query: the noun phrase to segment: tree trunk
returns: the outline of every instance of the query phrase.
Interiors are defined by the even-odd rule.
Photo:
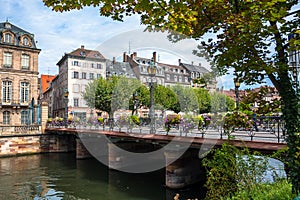
[[[299,195],[300,189],[300,121],[298,100],[299,100],[296,92],[293,88],[287,73],[283,74],[280,74],[280,81],[279,92],[282,99],[282,110],[285,122],[286,122],[287,137],[288,153],[288,175],[291,179],[293,187],[293,192]]]

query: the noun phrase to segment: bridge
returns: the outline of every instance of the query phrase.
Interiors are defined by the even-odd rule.
[[[168,132],[162,127],[156,126],[155,133],[150,134],[150,126],[125,126],[121,127],[114,124],[108,124],[104,123],[99,125],[87,125],[49,126],[45,129],[47,134],[62,135],[74,135],[76,138],[76,155],[78,159],[87,158],[92,156],[100,160],[110,168],[122,171],[137,173],[151,171],[152,167],[158,167],[154,165],[161,162],[166,170],[166,186],[172,188],[181,188],[205,178],[205,171],[201,164],[202,154],[206,153],[213,148],[219,148],[225,141],[237,147],[246,147],[252,150],[269,153],[286,147],[285,136],[285,131],[282,127],[274,125],[264,129],[260,128],[257,130],[249,130],[237,129],[229,135],[224,133],[221,127],[208,127],[204,130],[193,129],[191,130],[183,130],[180,126],[174,127]],[[135,158],[131,157],[130,153],[124,153],[123,151],[134,153]],[[160,151],[160,154],[151,154],[151,152],[157,152]],[[142,156],[140,161],[138,157],[139,153]]]
[[[267,120],[263,119],[259,125],[249,129],[235,128],[231,134],[226,133],[222,127],[212,123],[206,127],[187,129],[180,124],[174,126],[167,132],[164,126],[159,122],[154,124],[155,131],[149,124],[142,123],[138,125],[127,123],[121,125],[114,122],[92,123],[48,123],[46,129],[36,125],[22,126],[4,126],[0,127],[0,156],[9,156],[22,154],[46,152],[65,152],[76,151],[76,157],[79,159],[94,157],[104,163],[111,169],[134,173],[141,173],[155,170],[165,168],[166,172],[166,186],[172,188],[181,188],[200,180],[204,180],[205,176],[205,170],[201,164],[201,159],[213,148],[219,148],[225,141],[237,147],[247,147],[252,150],[269,153],[286,147],[286,137],[284,123],[277,119],[271,119]]]

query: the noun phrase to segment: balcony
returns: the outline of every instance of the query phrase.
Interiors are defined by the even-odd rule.
[[[18,107],[16,108],[24,107],[28,107],[30,104],[30,102],[20,102],[20,100],[13,100],[7,101],[0,99],[0,106],[5,107]]]
[[[3,64],[3,68],[12,68],[12,65],[10,64]]]

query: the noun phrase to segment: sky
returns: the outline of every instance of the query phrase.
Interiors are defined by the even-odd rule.
[[[44,5],[42,0],[0,0],[1,9],[0,16],[0,22],[4,22],[7,20],[11,23],[33,34],[37,43],[37,48],[41,49],[39,56],[39,74],[57,74],[58,70],[57,63],[65,53],[69,53],[83,45],[86,49],[97,50],[107,58],[112,60],[115,56],[117,60],[121,61],[123,52],[131,53],[136,51],[139,57],[151,57],[153,51],[157,51],[159,58],[159,62],[171,64],[177,64],[179,58],[185,63],[193,63],[196,65],[200,64],[205,68],[210,69],[209,63],[203,58],[194,56],[192,52],[197,46],[197,42],[192,40],[186,40],[175,44],[168,41],[165,34],[161,33],[152,33],[144,32],[145,26],[140,25],[139,16],[134,16],[125,18],[124,22],[118,22],[106,17],[99,16],[99,8],[90,7],[86,7],[82,10],[75,10],[62,13],[53,11]],[[218,87],[223,87],[227,89],[234,87],[232,76],[225,76],[218,79]]]

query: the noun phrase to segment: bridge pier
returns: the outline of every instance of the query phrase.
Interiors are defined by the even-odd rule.
[[[166,186],[170,188],[175,189],[183,188],[189,185],[193,184],[202,180],[205,180],[205,170],[201,163],[201,161],[198,155],[199,150],[197,149],[188,149],[181,157],[174,162],[166,166],[166,177],[165,183],[166,181]],[[165,151],[165,155],[166,163],[169,163],[168,160],[172,160],[177,158],[178,156],[178,149],[177,151],[175,147],[174,149],[169,149]]]
[[[82,142],[80,138],[76,138],[76,159],[82,159],[91,158],[92,156],[88,150],[87,150],[85,146]]]
[[[141,163],[137,163],[137,161],[133,157],[131,153],[143,153],[150,152],[158,148],[154,145],[150,143],[146,144],[145,143],[133,142],[118,142],[116,143],[108,143],[108,168],[122,171],[135,171],[136,168],[138,172],[139,164]],[[149,162],[151,162],[151,158],[146,158],[145,156],[145,160],[149,159]]]

